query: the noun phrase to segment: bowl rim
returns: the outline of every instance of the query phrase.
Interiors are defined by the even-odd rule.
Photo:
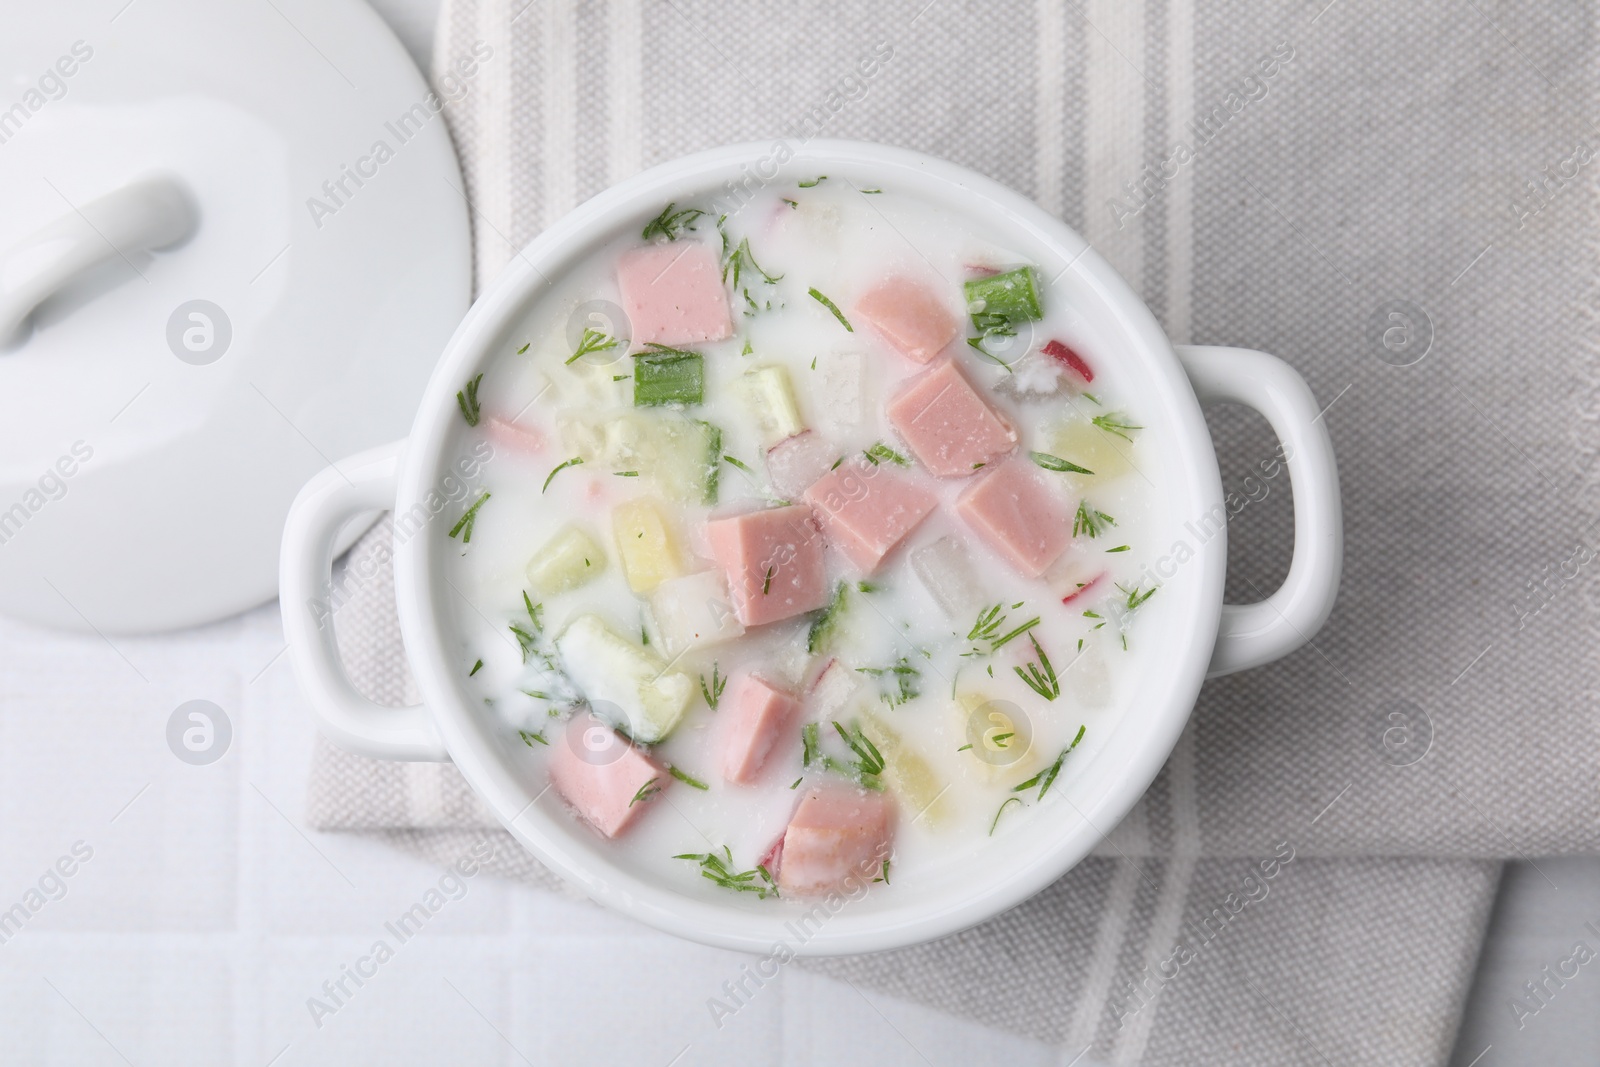
[[[437,621],[448,616],[439,531],[430,527],[395,547],[396,590],[401,632],[419,690],[453,762],[506,828],[541,861],[600,903],[661,930],[716,947],[767,954],[786,944],[789,955],[843,955],[909,946],[959,932],[1029,899],[1083,860],[1145,793],[1178,742],[1203,682],[1220,621],[1226,560],[1226,530],[1201,543],[1184,567],[1199,587],[1168,663],[1164,705],[1148,711],[1138,739],[1124,742],[1123,760],[1085,808],[1072,804],[1081,820],[1060,829],[1051,847],[999,875],[986,871],[955,899],[918,898],[855,914],[830,906],[819,929],[796,942],[792,909],[764,913],[694,898],[574,847],[544,808],[517,777],[467,707]],[[753,175],[762,185],[821,168],[870,167],[930,200],[961,195],[963,211],[1002,218],[1060,254],[1061,272],[1074,271],[1137,348],[1144,376],[1174,419],[1173,485],[1189,489],[1196,515],[1212,510],[1223,501],[1220,472],[1198,399],[1170,343],[1146,304],[1078,233],[1010,188],[961,166],[910,150],[865,142],[816,139],[798,147],[787,141],[733,144],[689,155],[651,168],[589,200],[536,238],[479,297],[447,346],[425,393],[401,462],[395,511],[404,513],[438,483],[455,416],[457,384],[499,355],[496,345],[549,284],[547,270],[593,249],[624,217]]]

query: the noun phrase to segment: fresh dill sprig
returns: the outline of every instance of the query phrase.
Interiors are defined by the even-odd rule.
[[[983,343],[986,337],[997,334],[986,334],[981,337],[966,338],[967,345],[972,348],[986,359],[999,366],[1009,374],[1014,373],[1010,365],[998,355],[988,350]],[[1010,333],[1005,333],[1004,336],[1010,336]]]
[[[844,315],[833,301],[814,287],[808,290],[810,296],[826,307],[846,330],[853,333],[853,328]]]
[[[669,764],[667,769],[671,776],[689,786],[702,791],[707,791],[710,786],[695,778],[673,765]]]
[[[802,756],[802,763],[805,768],[820,760],[821,754],[818,723],[808,723],[801,727],[803,749]]]
[[[620,343],[617,339],[609,335],[591,328],[586,328],[576,349],[571,356],[564,361],[564,365],[570,365],[585,355],[614,348]]]
[[[990,828],[989,834],[992,838],[1001,816],[1010,804],[1016,804],[1023,807],[1023,801],[1017,797],[1009,797],[1001,805],[996,814]]]
[[[855,778],[866,788],[881,791],[883,787],[880,778],[886,767],[886,762],[880,751],[865,735],[859,725],[855,725],[851,731],[835,720],[832,724],[837,732],[856,757],[854,765],[840,764],[836,761],[827,761],[833,769],[841,770]]]
[[[477,512],[490,497],[490,493],[485,491],[466,511],[448,533],[449,537],[453,539],[460,535],[463,544],[470,543]]]
[[[1090,506],[1086,500],[1080,500],[1073,524],[1073,537],[1085,534],[1091,538],[1098,538],[1107,528],[1118,525],[1115,518]]]
[[[554,664],[550,656],[539,648],[544,633],[543,612],[543,605],[534,603],[525,590],[522,594],[529,624],[526,628],[514,622],[508,625],[518,643],[522,661],[525,665],[531,656],[537,659],[547,668],[553,668]],[[542,699],[550,699],[547,695]]]
[[[991,642],[990,653],[996,651],[1015,638],[1025,633],[1041,622],[1040,617],[1036,616],[1030,620],[1016,627],[998,639]]]
[[[1128,589],[1118,582],[1115,587],[1124,594],[1125,600],[1122,606],[1123,614],[1130,614],[1151,598],[1157,590],[1158,586],[1153,586],[1147,590],[1142,590],[1139,584],[1132,589]]]
[[[1129,442],[1133,440],[1131,433],[1143,429],[1143,427],[1129,422],[1126,414],[1121,412],[1111,412],[1106,414],[1095,416],[1091,419],[1092,424],[1107,432],[1123,438]]]
[[[1052,701],[1060,695],[1061,687],[1055,669],[1034,635],[1030,633],[1029,638],[1039,662],[1029,662],[1024,666],[1013,666],[1014,671],[1030,689],[1048,701]]]
[[[708,683],[706,676],[701,674],[699,678],[701,690],[709,707],[713,710],[717,710],[719,702],[727,683],[727,678],[720,675],[719,663],[714,662],[712,675]]]
[[[1078,746],[1086,732],[1086,726],[1081,725],[1072,743],[1065,747],[1051,766],[1016,786],[1011,791],[1015,793],[1023,793],[1037,785],[1040,789],[1036,799],[1042,800],[1057,777],[1067,756]]]
[[[728,455],[722,455],[723,461],[747,474],[754,476],[754,472],[751,467],[735,457]]]
[[[580,455],[564,461],[551,470],[544,483],[541,489],[542,495],[548,488],[555,476],[563,470],[573,466],[582,465],[584,461]]]
[[[539,744],[549,746],[548,740],[543,736],[543,732],[532,732],[524,730],[518,730],[518,734],[526,746],[532,747],[535,742]]]
[[[742,892],[754,892],[762,901],[769,896],[778,897],[778,889],[771,875],[764,866],[758,864],[753,870],[735,873],[731,868],[732,860],[731,851],[724,845],[723,856],[713,853],[675,855],[674,858],[698,863],[703,877],[724,888]]]
[[[685,230],[694,231],[696,221],[707,213],[697,208],[687,208],[674,212],[675,203],[668,203],[658,216],[645,225],[641,235],[643,239],[650,240],[656,237],[662,237],[669,241],[677,240]]]
[[[977,620],[967,636],[967,640],[972,641],[988,640],[999,632],[999,628],[1004,622],[1004,616],[1000,614],[1003,605],[998,603],[989,608],[985,609],[979,613]]]
[[[875,466],[882,461],[887,461],[903,467],[910,467],[909,459],[891,448],[880,440],[863,452],[866,459]]]
[[[1093,471],[1064,459],[1047,453],[1036,451],[1030,451],[1029,456],[1037,465],[1045,469],[1057,472],[1093,475]]]
[[[747,273],[752,274],[768,285],[774,285],[785,276],[771,275],[756,262],[750,249],[748,238],[742,239],[737,246],[733,246],[724,226],[726,219],[725,215],[718,218],[718,227],[722,240],[722,278],[725,284],[730,283],[731,274],[731,287],[743,295],[750,313],[771,309],[771,301],[759,305],[752,296],[744,279]]]
[[[1138,609],[1155,594],[1159,586],[1152,586],[1148,591],[1141,588],[1142,583],[1137,583],[1131,590],[1118,582],[1115,587],[1123,596],[1123,600],[1116,604],[1114,613],[1117,619],[1121,645],[1124,650],[1128,650],[1127,628],[1132,615]]]
[[[661,792],[658,777],[652,777],[642,785],[629,802],[628,807],[630,808],[636,803],[647,801]]]
[[[466,383],[464,389],[457,393],[458,405],[465,420],[469,426],[476,427],[479,423],[481,416],[481,411],[477,393],[483,376],[482,372]]]
[[[894,689],[880,694],[880,699],[891,708],[900,706],[920,695],[921,671],[910,664],[909,660],[903,654],[895,664],[887,667],[866,667],[856,668],[857,672],[880,678],[887,677],[893,680],[895,684]]]

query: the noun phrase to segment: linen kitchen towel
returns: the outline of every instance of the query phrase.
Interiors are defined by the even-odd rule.
[[[1153,789],[1099,852],[1042,898],[967,934],[922,949],[814,966],[1046,1038],[1114,1062],[1439,1062],[1447,1053],[1501,858],[1596,850],[1600,833],[1592,648],[1600,593],[1594,579],[1600,373],[1596,367],[1594,138],[1595,13],[1587,6],[1483,2],[1441,8],[1347,0],[1278,4],[1224,0],[1056,3],[539,3],[450,0],[442,17],[437,70],[486,43],[493,53],[449,113],[472,203],[480,288],[549,222],[602,188],[656,162],[727,141],[854,137],[904,145],[968,165],[1030,195],[1084,233],[1148,301],[1173,340],[1259,347],[1291,362],[1322,399],[1342,472],[1347,544],[1345,579],[1334,615],[1311,645],[1280,663],[1207,684],[1189,730]],[[487,819],[452,767],[376,766],[326,748],[318,752],[311,815],[323,827],[386,830],[420,850]],[[1259,469],[1275,444],[1258,418],[1225,408],[1210,412],[1230,500],[1229,599],[1255,599],[1282,579],[1292,538],[1289,486]],[[360,582],[336,619],[353,677],[397,699],[408,682],[383,578]],[[1192,933],[1260,860],[1288,846],[1296,857],[1211,940]],[[1196,957],[1163,981],[1179,944]],[[357,551],[381,551],[381,526]]]

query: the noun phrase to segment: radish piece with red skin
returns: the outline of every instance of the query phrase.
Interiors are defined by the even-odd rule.
[[[1101,572],[1089,581],[1062,598],[1062,605],[1069,604],[1096,588],[1106,577],[1106,572]]]
[[[1080,378],[1085,385],[1092,384],[1095,375],[1085,360],[1074,351],[1060,341],[1052,339],[1043,348],[1044,353],[1054,358]]]

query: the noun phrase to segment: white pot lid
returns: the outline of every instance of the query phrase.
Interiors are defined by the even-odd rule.
[[[0,613],[53,625],[106,632],[148,632],[216,620],[275,596],[280,533],[289,505],[303,482],[332,461],[406,434],[433,365],[469,305],[470,245],[463,186],[437,101],[387,27],[361,0],[281,0],[260,4],[218,4],[196,0],[106,0],[97,4],[28,4],[10,13],[0,43],[0,361]]]

